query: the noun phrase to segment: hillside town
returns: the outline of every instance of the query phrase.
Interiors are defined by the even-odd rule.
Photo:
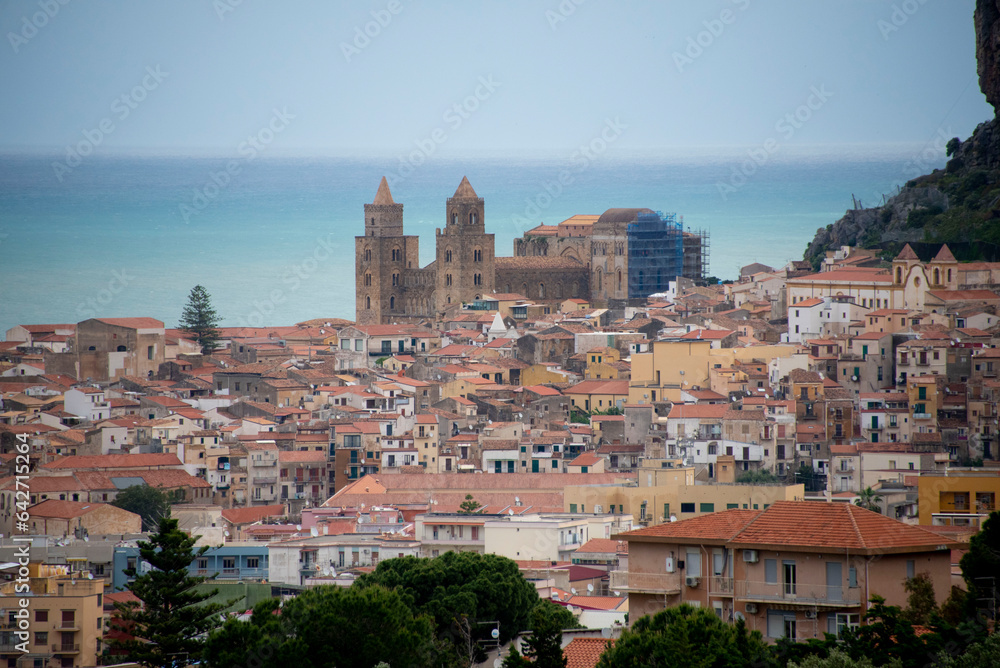
[[[777,269],[752,263],[732,282],[705,281],[706,235],[684,236],[649,209],[616,209],[526,231],[512,258],[496,258],[479,199],[465,178],[452,199],[433,267],[415,269],[416,238],[402,236],[402,205],[394,202],[384,180],[365,212],[366,234],[357,238],[357,319],[324,318],[267,327],[218,327],[218,349],[205,352],[190,333],[148,316],[14,326],[0,345],[0,555],[4,612],[0,659],[15,665],[13,578],[18,565],[19,442],[30,451],[29,501],[32,587],[52,611],[36,617],[31,655],[64,666],[92,666],[104,652],[115,602],[140,563],[138,542],[146,536],[140,515],[111,505],[123,491],[143,484],[165,493],[181,528],[209,548],[191,567],[239,599],[232,610],[246,610],[269,596],[291,597],[318,584],[348,584],[387,559],[470,551],[513,559],[541,597],[566,608],[588,629],[619,629],[640,616],[687,602],[761,632],[765,640],[805,640],[859,625],[873,594],[904,607],[906,580],[927,573],[938,605],[964,583],[957,563],[1000,495],[998,400],[1000,396],[1000,263],[959,263],[945,245],[923,261],[908,245],[891,261],[850,246],[829,254],[818,269],[799,261]]]

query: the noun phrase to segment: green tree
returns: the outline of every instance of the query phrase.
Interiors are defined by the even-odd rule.
[[[907,607],[902,613],[902,618],[911,624],[918,625],[926,625],[930,623],[933,615],[938,613],[933,583],[929,573],[918,573],[913,577],[905,580],[904,588],[908,595]]]
[[[434,622],[429,615],[414,615],[401,592],[389,590],[379,586],[342,588],[334,586],[319,586],[307,590],[278,609],[278,603],[274,599],[258,603],[249,622],[230,620],[207,640],[204,656],[209,667],[256,666],[263,668],[325,668],[329,666],[340,668],[371,668],[382,661],[392,666],[431,667],[441,665],[434,637]]]
[[[567,660],[562,650],[561,644],[562,638],[562,627],[557,616],[551,606],[538,605],[533,610],[531,616],[531,633],[524,643],[524,656],[537,668],[567,668]]]
[[[219,347],[218,341],[220,334],[218,327],[220,319],[212,305],[210,296],[207,290],[201,285],[196,285],[189,294],[188,301],[182,312],[180,323],[180,329],[195,336],[195,340],[201,347],[203,354],[210,354]]]
[[[471,494],[467,494],[464,501],[460,504],[460,508],[459,512],[463,514],[472,514],[478,512],[481,506],[474,498]]]
[[[161,519],[170,517],[171,510],[169,500],[163,492],[146,484],[130,486],[117,494],[115,500],[110,503],[112,505],[137,514],[142,518],[142,531],[153,531],[158,527]]]
[[[969,549],[959,562],[967,588],[966,611],[970,616],[978,615],[987,598],[995,596],[1000,583],[1000,520],[1000,511],[993,511],[982,524],[979,531],[970,540]]]
[[[853,632],[845,632],[842,637],[844,650],[856,661],[866,656],[876,666],[894,665],[898,661],[904,666],[922,666],[927,661],[928,647],[922,639],[917,636],[911,624],[904,619],[899,606],[886,606],[884,598],[876,595],[871,597],[870,606],[864,617],[865,623]]]
[[[204,603],[219,591],[197,593],[194,588],[206,579],[190,576],[188,568],[192,562],[206,551],[207,546],[194,551],[194,540],[179,529],[177,520],[161,518],[157,531],[148,540],[138,542],[140,559],[152,567],[147,573],[139,574],[136,568],[126,569],[124,574],[133,579],[126,587],[142,602],[115,603],[118,619],[114,626],[133,637],[112,642],[112,646],[125,651],[128,660],[152,668],[181,668],[199,660],[204,643],[204,635],[221,624],[220,611],[229,605]]]
[[[777,484],[782,481],[771,471],[763,470],[755,470],[742,473],[736,478],[735,482],[739,483],[760,485]]]
[[[822,657],[815,655],[810,656],[797,663],[795,662],[789,662],[786,668],[874,668],[874,664],[868,658],[864,657],[857,660],[853,659],[849,656],[838,649],[834,649],[827,657]],[[895,659],[893,662],[887,665],[893,668],[902,668],[902,663]]]
[[[873,488],[869,486],[860,492],[859,496],[854,502],[858,506],[872,511],[881,513],[881,504],[884,498],[876,492]]]
[[[943,653],[939,655],[935,664],[935,668],[980,668],[988,666],[1000,666],[1000,633],[994,632],[984,639],[967,646],[966,650],[957,656],[953,656]]]
[[[390,588],[399,588],[415,613],[433,615],[438,631],[446,634],[454,621],[465,615],[477,632],[477,638],[485,639],[491,630],[488,625],[477,622],[499,621],[500,641],[504,643],[529,626],[529,613],[539,601],[535,587],[523,577],[514,561],[497,555],[450,551],[433,559],[411,557],[395,558],[381,561],[373,572],[359,577],[353,586],[361,588],[378,585]],[[454,645],[461,644],[456,640],[448,638]]]
[[[598,668],[628,668],[644,666],[681,666],[699,668],[745,668],[771,665],[770,651],[758,631],[748,632],[742,619],[731,625],[718,618],[712,610],[697,608],[683,603],[676,607],[668,608],[652,616],[645,616],[637,620],[631,628],[624,630],[620,638],[603,653],[597,665]]]

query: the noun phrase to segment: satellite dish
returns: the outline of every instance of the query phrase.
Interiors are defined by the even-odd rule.
[[[92,573],[88,571],[86,575],[88,580],[93,580],[93,576],[94,577]]]
[[[491,637],[494,639],[498,639],[500,635],[498,628],[493,628],[491,632]]]
[[[312,537],[316,537],[319,535],[317,527],[314,526],[310,528],[310,534]]]
[[[594,591],[594,587],[593,584],[588,584],[587,587],[588,593],[592,593]]]
[[[615,597],[620,597],[620,593],[619,591],[615,591],[613,592]]]
[[[671,515],[670,518],[670,522],[676,522],[677,520],[676,516],[675,515]]]
[[[736,610],[735,615],[735,619],[738,620],[745,620],[745,615],[741,612]]]
[[[230,536],[230,532],[228,530],[224,530],[224,536],[228,537]]]
[[[301,523],[296,525],[296,530],[299,531],[303,530],[302,529]]]
[[[607,639],[611,637],[611,629],[607,627],[601,629],[601,634],[603,638]]]
[[[575,595],[577,594],[577,590],[575,588],[571,587],[571,592],[574,596]]]

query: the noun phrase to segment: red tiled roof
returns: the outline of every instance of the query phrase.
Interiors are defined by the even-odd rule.
[[[29,514],[33,517],[40,517],[66,519],[80,517],[96,510],[103,506],[109,506],[109,504],[48,499],[30,507]]]
[[[138,329],[164,329],[164,323],[153,318],[145,317],[135,317],[131,318],[96,318],[96,320],[106,324],[125,328]]]
[[[716,418],[720,419],[724,417],[729,408],[728,404],[723,403],[721,404],[674,404],[671,409],[667,419]]]
[[[758,515],[762,511],[732,509],[676,522],[669,522],[619,534],[620,538],[624,540],[649,537],[666,538],[675,538],[681,540],[702,540],[725,541],[731,540],[734,536]]]
[[[271,505],[226,509],[222,510],[222,517],[229,522],[233,524],[247,524],[259,521],[268,517],[283,516],[285,512],[284,506],[280,504],[275,505]]]
[[[612,395],[628,395],[630,382],[627,380],[606,380],[593,379],[583,381],[566,389],[566,394]]]
[[[149,454],[122,454],[65,456],[43,465],[42,468],[51,469],[57,469],[121,468],[170,466],[181,467],[181,462],[176,455],[167,453],[151,453]]]

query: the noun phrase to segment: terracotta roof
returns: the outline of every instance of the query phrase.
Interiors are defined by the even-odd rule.
[[[590,452],[584,452],[576,457],[575,459],[568,463],[568,466],[594,466],[602,459]]]
[[[317,462],[326,463],[328,459],[327,453],[322,451],[303,451],[297,450],[295,451],[279,451],[279,462],[284,463],[315,463]]]
[[[916,526],[906,524],[851,504],[804,501],[780,501],[761,511],[733,509],[672,523],[663,524],[621,534],[622,539],[665,538],[683,540],[722,541],[735,545],[756,546],[773,546],[783,549],[795,548],[811,550],[848,549],[855,552],[878,553],[935,550],[951,547],[939,535]]]
[[[954,256],[950,250],[947,244],[944,244],[935,256],[931,262],[958,262]]]
[[[167,453],[151,453],[149,454],[122,454],[65,456],[43,465],[42,468],[51,469],[56,469],[121,468],[173,466],[178,467],[182,464],[176,455]]]
[[[716,418],[720,419],[724,417],[729,408],[728,404],[723,403],[721,404],[674,404],[671,408],[668,419]]]
[[[614,395],[628,395],[630,382],[627,380],[603,380],[593,379],[583,381],[566,389],[566,394],[578,394],[601,395],[605,394]]]
[[[452,198],[455,199],[478,199],[478,196],[474,190],[466,176],[463,176],[462,181],[461,181]]]
[[[813,297],[801,301],[796,303],[791,306],[796,307],[809,307],[824,303],[821,298]]]
[[[284,506],[280,504],[270,505],[238,508],[224,509],[221,514],[224,519],[233,524],[247,524],[259,521],[265,518],[277,516],[282,516],[286,513]]]
[[[919,258],[914,251],[911,246],[907,243],[896,257],[895,260],[919,260]]]
[[[578,548],[574,554],[578,555],[581,553],[627,553],[627,543],[623,541],[600,538],[592,538]]]
[[[124,328],[139,329],[164,329],[164,323],[153,318],[145,317],[136,317],[132,318],[94,318],[103,323]]]
[[[373,201],[373,205],[392,205],[394,202],[385,176],[383,176],[380,183],[375,197]]]
[[[109,506],[109,504],[81,502],[48,499],[30,507],[29,514],[33,517],[39,517],[67,519],[80,517],[96,510],[103,506]],[[118,509],[133,515],[135,513]]]
[[[567,604],[586,609],[601,610],[617,610],[621,605],[627,601],[627,597],[599,596],[584,596],[574,595],[569,600]]]

